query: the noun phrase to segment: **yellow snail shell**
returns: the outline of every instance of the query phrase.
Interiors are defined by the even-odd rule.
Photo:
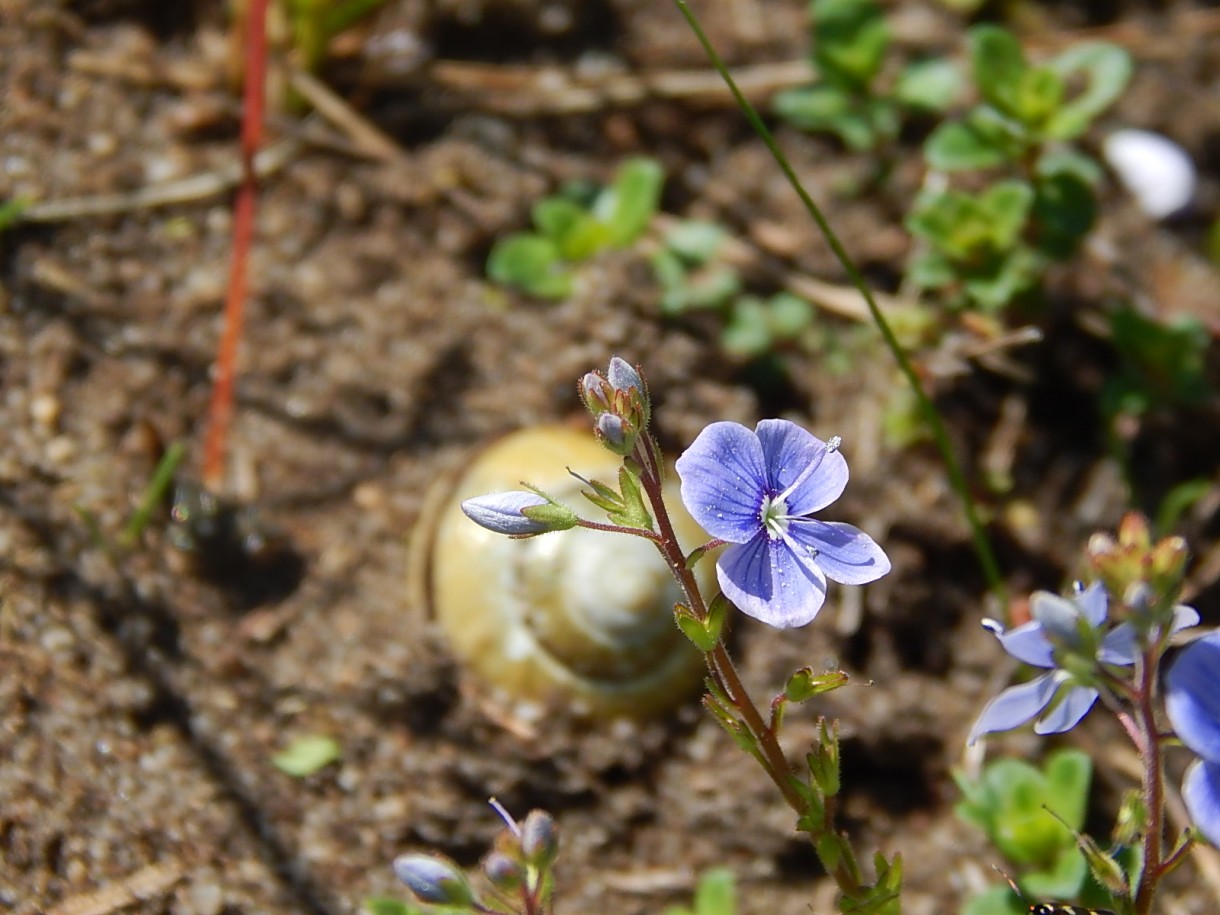
[[[533,722],[557,707],[583,717],[646,716],[661,713],[687,698],[705,675],[704,659],[675,625],[672,606],[683,596],[654,545],[642,538],[578,528],[517,541],[481,528],[460,513],[460,501],[477,495],[521,489],[524,480],[588,517],[602,521],[601,513],[579,494],[583,485],[566,470],[614,484],[620,462],[589,433],[558,426],[520,430],[488,446],[467,468],[437,517],[430,561],[431,607],[457,658],[492,694],[489,698],[520,721]],[[685,552],[706,541],[707,536],[681,507],[676,480],[667,481],[667,504]],[[704,562],[699,572],[710,576],[711,562]]]

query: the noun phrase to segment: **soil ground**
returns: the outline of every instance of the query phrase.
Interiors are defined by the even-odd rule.
[[[720,220],[755,253],[750,283],[772,292],[785,272],[845,280],[762,148],[723,94],[581,103],[530,74],[579,74],[593,84],[662,71],[708,71],[700,50],[672,5],[656,0],[394,0],[338,46],[318,75],[393,143],[388,156],[329,120],[272,114],[267,145],[280,159],[262,182],[227,491],[281,533],[291,552],[186,563],[158,519],[132,551],[114,551],[163,441],[188,445],[184,476],[197,475],[230,251],[231,198],[224,185],[160,207],[139,206],[139,194],[194,175],[223,175],[236,159],[237,112],[223,5],[132,0],[0,0],[0,198],[68,203],[0,236],[0,905],[19,913],[350,913],[368,896],[399,893],[388,863],[404,850],[437,849],[473,866],[499,830],[489,796],[519,815],[538,805],[557,815],[563,838],[558,892],[561,912],[645,913],[688,899],[698,874],[717,864],[735,869],[744,913],[833,912],[833,893],[776,795],[692,698],[670,717],[646,723],[569,721],[561,712],[531,730],[510,726],[451,657],[408,575],[410,538],[435,483],[496,435],[579,416],[574,380],[617,353],[643,366],[653,386],[657,432],[676,455],[708,421],[785,416],[845,442],[853,483],[831,513],[867,529],[893,557],[894,573],[860,592],[837,588],[814,626],[781,633],[739,620],[732,648],[755,695],[768,697],[796,666],[842,665],[858,683],[790,716],[788,747],[799,755],[820,712],[842,720],[846,781],[843,821],[862,847],[904,852],[912,915],[944,915],[990,881],[996,854],[953,814],[952,768],[977,766],[963,740],[980,707],[1013,673],[978,621],[993,609],[942,464],[926,442],[899,447],[882,432],[903,384],[869,328],[819,313],[825,345],[783,352],[782,375],[728,359],[707,316],[663,319],[645,256],[633,250],[597,259],[569,300],[541,304],[488,285],[482,267],[492,241],[527,222],[529,204],[570,178],[606,181],[626,155],[654,155],[667,169],[666,213]],[[1200,241],[1220,211],[1220,38],[1208,3],[1010,4],[1009,11],[1034,52],[1097,33],[1125,44],[1138,62],[1133,87],[1103,123],[1159,129],[1187,147],[1202,169],[1197,210],[1169,226],[1151,223],[1110,183],[1090,252],[1050,277],[1039,343],[1011,348],[1000,361],[959,357],[980,341],[954,319],[944,342],[918,354],[985,511],[1012,592],[1061,587],[1077,572],[1085,538],[1189,479],[1218,479],[1217,403],[1157,411],[1123,430],[1134,496],[1108,442],[1098,396],[1119,363],[1097,317],[1119,296],[1165,318],[1191,314],[1213,330],[1209,376],[1215,391],[1220,288]],[[919,182],[916,135],[887,195],[843,193],[868,167],[829,141],[781,128],[780,141],[872,280],[892,293],[908,248],[897,205]],[[736,66],[800,61],[807,51],[803,2],[729,0],[694,4],[719,49]],[[1178,523],[1194,549],[1189,592],[1207,622],[1220,623],[1220,491],[1214,486]],[[1103,834],[1129,779],[1127,747],[1115,723],[1097,714],[1065,740],[1098,754],[1094,820]],[[931,2],[892,5],[903,48],[960,53],[964,21]],[[1190,915],[1220,911],[1214,859],[1201,850],[1164,897],[1163,912]],[[342,760],[302,779],[284,774],[270,759],[299,735],[337,738]],[[988,750],[1034,757],[1048,745],[1018,732]],[[476,90],[458,87],[459,72],[478,74]]]

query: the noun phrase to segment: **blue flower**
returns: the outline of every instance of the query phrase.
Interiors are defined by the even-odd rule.
[[[1181,652],[1166,676],[1166,711],[1177,735],[1185,745],[1201,757],[1189,767],[1183,780],[1182,795],[1192,820],[1200,833],[1214,845],[1220,845],[1220,632],[1214,631],[1193,642]]]
[[[763,420],[753,432],[737,423],[719,422],[708,425],[675,464],[681,479],[681,497],[688,511],[710,535],[730,544],[717,561],[717,578],[725,596],[744,613],[779,629],[806,625],[816,616],[825,599],[827,577],[842,584],[862,584],[876,580],[891,569],[887,556],[871,538],[851,525],[816,520],[809,516],[838,499],[848,481],[848,468],[835,439],[828,444],[786,420]]]
[[[1108,597],[1101,582],[1095,582],[1069,599],[1042,590],[1031,595],[1031,621],[1008,631],[994,620],[985,620],[983,625],[995,634],[1006,652],[1026,664],[1049,670],[1031,681],[1005,689],[987,705],[969,734],[968,743],[972,744],[983,734],[1017,728],[1049,709],[1033,726],[1037,734],[1059,733],[1073,728],[1091,709],[1100,693],[1093,683],[1059,667],[1055,652],[1088,653],[1100,665],[1131,666],[1139,653],[1137,630],[1126,622],[1102,634],[1108,613]],[[1198,615],[1191,607],[1176,607],[1170,631],[1175,631],[1198,623]]]

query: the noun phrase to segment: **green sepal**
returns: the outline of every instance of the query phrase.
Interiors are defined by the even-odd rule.
[[[850,678],[845,672],[838,670],[816,674],[808,666],[793,673],[785,683],[783,694],[786,700],[798,703],[818,695],[832,691],[846,684]]]
[[[611,522],[625,527],[653,531],[653,518],[647,506],[645,496],[640,485],[638,472],[630,468],[625,464],[620,467],[618,477],[621,495],[621,503],[619,508],[608,513]]]
[[[806,762],[812,782],[825,797],[837,796],[841,788],[840,765],[840,752],[836,722],[829,724],[824,718],[819,721],[819,739],[813,750],[806,755]]]
[[[580,520],[576,513],[569,507],[559,502],[540,490],[528,484],[523,484],[529,490],[547,500],[547,504],[522,508],[520,513],[529,520],[546,525],[548,532],[568,530],[577,526]]]
[[[680,629],[700,651],[707,653],[714,649],[721,636],[726,615],[727,600],[720,600],[724,596],[719,594],[709,607],[707,620],[701,620],[687,605],[679,603],[675,605],[675,618]]]
[[[606,484],[594,479],[586,479],[582,477],[581,481],[591,488],[582,491],[582,495],[595,506],[609,514],[624,511],[625,508],[621,494]]]
[[[1087,862],[1088,868],[1094,879],[1114,897],[1129,897],[1131,890],[1126,873],[1120,862],[1101,848],[1094,839],[1082,833],[1076,833],[1077,844]]]

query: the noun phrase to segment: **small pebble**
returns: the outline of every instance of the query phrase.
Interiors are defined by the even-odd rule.
[[[1108,136],[1103,145],[1104,158],[1144,212],[1154,219],[1163,219],[1185,209],[1194,198],[1197,182],[1197,173],[1194,163],[1183,148],[1163,135],[1138,129],[1121,129]]]

